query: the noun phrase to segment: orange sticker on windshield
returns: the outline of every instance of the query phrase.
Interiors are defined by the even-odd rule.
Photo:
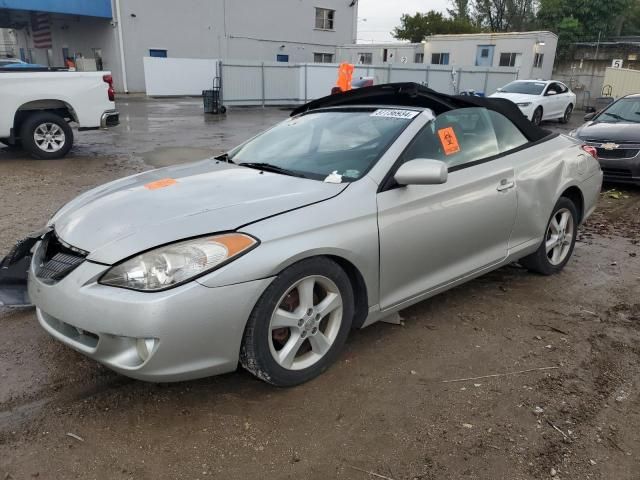
[[[150,190],[154,190],[168,187],[173,185],[177,183],[176,179],[170,178],[164,178],[144,185],[144,187]]]
[[[458,140],[454,131],[452,127],[448,127],[438,130],[438,135],[440,139],[445,154],[448,155],[454,154],[460,152],[460,146]]]

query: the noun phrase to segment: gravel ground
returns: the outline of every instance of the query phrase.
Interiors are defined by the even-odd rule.
[[[640,189],[606,186],[596,213],[583,228],[572,260],[561,274],[549,278],[534,275],[511,265],[401,312],[405,325],[378,324],[351,335],[345,352],[335,366],[317,380],[293,389],[273,389],[243,372],[178,384],[148,384],[121,377],[53,340],[41,330],[31,309],[0,310],[0,479],[58,478],[71,479],[235,479],[258,478],[281,479],[541,479],[638,479],[640,465]],[[39,228],[60,205],[92,186],[155,166],[198,159],[226,149],[287,115],[279,109],[234,110],[224,119],[200,115],[199,99],[162,101],[131,98],[119,105],[124,123],[112,132],[78,133],[78,146],[65,161],[34,161],[18,151],[0,149],[0,253],[29,231]],[[565,131],[569,128],[551,122],[545,127]]]

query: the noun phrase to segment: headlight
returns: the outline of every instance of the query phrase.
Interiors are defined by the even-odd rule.
[[[517,103],[517,106],[522,107],[529,107],[531,104],[531,102],[520,102],[522,103]]]
[[[258,242],[252,237],[242,234],[222,234],[184,241],[164,246],[141,254],[113,267],[102,276],[98,283],[106,285],[142,291],[157,291],[174,287],[219,267],[253,248]]]

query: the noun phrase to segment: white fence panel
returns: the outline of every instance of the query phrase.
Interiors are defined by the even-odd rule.
[[[339,64],[300,64],[269,62],[231,61],[218,62],[218,60],[144,57],[144,63],[147,94],[153,96],[201,95],[202,90],[211,89],[216,72],[221,72],[223,101],[227,105],[290,105],[301,104],[330,94],[332,88],[336,83]],[[471,89],[488,95],[518,77],[517,69],[420,65],[390,65],[356,65],[353,78],[372,77],[375,84],[394,82],[413,82],[425,85],[436,91],[449,94]]]
[[[420,84],[426,84],[427,78],[426,68],[420,65],[415,67],[407,66],[399,67],[395,67],[389,71],[388,75],[390,82],[396,83],[399,82],[414,82]]]
[[[261,67],[264,69],[265,100],[265,104],[277,105],[298,104],[303,102],[300,93],[301,85],[299,79],[298,70],[301,68],[297,65],[287,64],[265,64]]]
[[[454,90],[453,78],[451,72],[451,68],[445,68],[440,67],[436,68],[429,68],[427,83],[428,87],[439,92],[447,94],[451,94],[455,93]]]
[[[300,66],[301,98],[308,101],[326,96],[330,94],[332,89],[336,83],[338,72],[338,64],[304,64]]]
[[[216,66],[218,61],[214,59],[163,58],[144,57],[143,61],[145,76],[146,93],[150,96],[178,96],[201,95],[203,90],[212,88],[213,80],[216,75]]]
[[[263,101],[263,82],[261,64],[249,64],[245,62],[224,62],[221,69],[222,73],[222,82],[223,100],[226,105],[261,105]]]
[[[490,73],[487,82],[487,86],[485,91],[487,95],[495,92],[498,88],[502,87],[518,78],[518,72],[514,70],[515,71],[510,72],[506,71],[494,71]]]

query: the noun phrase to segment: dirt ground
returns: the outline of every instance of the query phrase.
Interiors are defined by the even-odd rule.
[[[639,479],[640,467],[640,189],[606,186],[597,212],[582,229],[573,259],[562,273],[549,278],[533,275],[516,266],[509,266],[403,311],[404,326],[380,324],[352,333],[342,358],[321,378],[294,389],[274,389],[240,370],[232,374],[179,384],[149,384],[123,378],[51,339],[38,325],[32,309],[0,310],[0,480],[41,478],[50,479],[345,479]],[[198,100],[157,101],[132,98],[119,104],[124,124],[111,132],[80,133],[73,154],[63,161],[34,161],[22,153],[0,148],[0,253],[26,233],[40,227],[62,204],[92,186],[148,168],[205,157],[228,148],[288,114],[278,109],[233,110],[226,119],[202,117]]]

